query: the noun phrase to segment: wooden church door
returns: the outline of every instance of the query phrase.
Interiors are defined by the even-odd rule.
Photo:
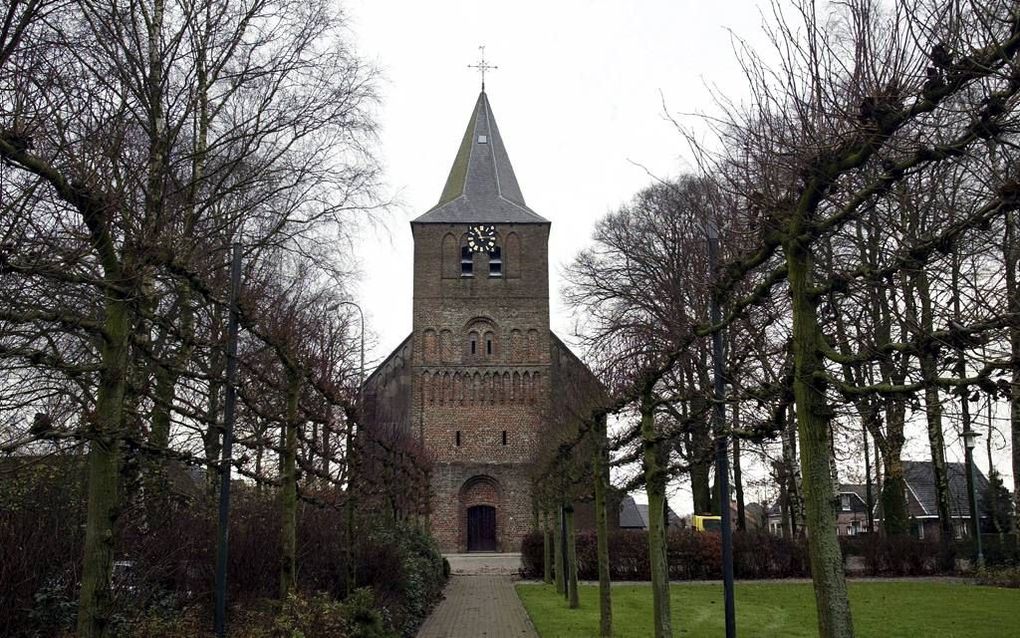
[[[487,505],[479,505],[468,508],[468,542],[467,547],[468,551],[496,551],[497,547],[496,538],[496,526],[495,507]]]

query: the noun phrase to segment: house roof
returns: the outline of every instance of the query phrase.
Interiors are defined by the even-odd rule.
[[[619,524],[619,528],[647,529],[648,525],[648,504],[636,503],[632,496],[626,495],[621,499]],[[681,526],[681,520],[677,514],[667,505],[667,518],[668,526],[677,527]]]
[[[936,517],[938,513],[933,466],[930,461],[903,461],[904,479],[908,486],[908,493],[914,497],[908,500],[908,512],[913,517]],[[967,494],[966,467],[964,463],[953,462],[946,464],[951,516],[970,516],[969,500]],[[988,483],[987,478],[976,468],[975,475],[975,486],[977,494],[977,507],[980,512],[984,496]]]
[[[417,218],[411,223],[550,223],[526,205],[496,123],[487,95],[483,89],[478,97],[439,201],[436,206]]]
[[[907,499],[908,513],[912,518],[938,517],[938,512],[933,467],[931,461],[903,461],[904,477],[907,487]],[[955,517],[970,517],[970,512],[966,481],[965,464],[957,462],[946,462],[949,487],[951,515]],[[988,483],[987,479],[980,470],[976,469],[976,478],[977,505],[980,512]],[[857,484],[840,484],[839,493],[854,493],[866,504],[866,486]],[[780,517],[780,505],[777,499],[768,510],[768,517]],[[872,495],[877,508],[879,497],[877,491]]]

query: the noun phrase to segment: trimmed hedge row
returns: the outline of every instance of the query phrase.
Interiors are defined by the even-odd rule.
[[[840,538],[845,564],[853,562],[855,570],[874,576],[906,576],[938,574],[940,548],[937,542],[904,537],[859,536]],[[738,579],[754,579],[810,577],[806,538],[786,539],[762,532],[734,532],[734,572]],[[721,539],[718,534],[702,533],[688,529],[670,530],[667,536],[667,550],[670,578],[676,580],[694,580],[717,579],[721,577]],[[612,531],[609,536],[610,574],[613,580],[645,581],[651,579],[646,530]],[[578,577],[583,580],[598,580],[595,531],[585,531],[577,534],[576,544]],[[524,577],[539,578],[543,575],[543,541],[541,533],[533,532],[523,539],[521,550]],[[965,556],[962,545],[956,554]]]

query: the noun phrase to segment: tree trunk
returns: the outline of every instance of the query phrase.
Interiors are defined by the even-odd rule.
[[[973,450],[965,446],[965,468],[968,508],[971,518],[972,532],[975,538],[980,534],[980,516],[976,503],[974,479],[974,472],[970,471],[974,461]],[[954,250],[952,262],[951,283],[950,293],[952,297],[953,318],[958,324],[962,317],[960,300],[962,292],[960,285],[961,271],[961,259],[959,250]],[[972,431],[972,422],[970,413],[969,396],[970,392],[968,386],[962,386],[957,389],[960,399],[960,419],[964,436]],[[955,374],[962,379],[967,377],[967,363],[964,348],[956,348],[956,357]],[[995,396],[988,396],[990,406]],[[988,432],[988,439],[990,442],[992,432]],[[993,468],[990,462],[989,467],[990,474]]]
[[[711,482],[713,445],[708,427],[707,412],[708,406],[702,398],[696,398],[691,401],[691,427],[687,437],[688,443],[687,453],[689,460],[690,468],[689,472],[691,484],[693,504],[693,513],[701,515],[710,514],[713,510],[713,504]],[[695,382],[691,381],[692,388]]]
[[[555,521],[554,530],[554,572],[555,584],[557,593],[562,595],[566,593],[566,580],[563,566],[564,562],[563,558],[565,549],[562,542],[563,534],[563,518],[561,509],[558,506],[554,516]]]
[[[1012,530],[1014,534],[1020,537],[1020,475],[1020,320],[1014,319],[1009,327],[1009,337],[1011,353],[1011,366],[1012,372],[1009,403],[1010,409],[1011,444],[1013,479],[1013,505]],[[1020,317],[1020,255],[1020,229],[1016,210],[1006,214],[1006,231],[1004,241],[1005,275],[1007,294],[1007,310],[1013,318]]]
[[[597,556],[599,584],[600,637],[609,638],[613,635],[612,622],[611,587],[608,542],[608,530],[606,504],[606,495],[609,485],[609,464],[607,444],[607,429],[606,418],[603,414],[598,420],[594,431],[595,441],[595,449],[593,461],[595,517],[597,541]]]
[[[822,338],[818,317],[817,298],[811,290],[811,273],[812,261],[808,246],[803,244],[794,231],[784,243],[793,313],[794,393],[800,443],[800,456],[809,554],[816,601],[819,635],[825,638],[851,637],[854,633],[840,548],[836,534],[835,496],[830,472],[829,453],[829,427],[833,412],[826,399],[827,384],[818,377],[824,371],[818,347]]]
[[[938,344],[929,342],[926,336],[934,332],[934,321],[931,298],[930,282],[923,268],[915,273],[911,281],[920,301],[920,312],[918,316],[911,294],[906,294],[908,315],[912,315],[913,323],[920,328],[923,346],[919,357],[922,378],[925,383],[924,399],[926,420],[940,530],[940,559],[943,569],[952,570],[954,563],[952,542],[954,535],[947,474],[940,394],[935,382],[938,376]]]
[[[746,512],[742,480],[741,449],[740,438],[735,433],[732,437],[733,455],[733,477],[737,508],[737,515],[736,526],[737,530],[744,532],[747,528],[746,519]],[[739,402],[734,402],[732,407],[733,421],[733,432],[736,433],[740,427],[740,419]]]
[[[553,567],[552,563],[553,559],[552,551],[553,539],[551,538],[552,532],[550,524],[550,513],[545,509],[542,514],[543,520],[543,581],[548,584],[553,584]]]
[[[665,504],[666,471],[662,445],[655,427],[654,406],[650,391],[645,391],[641,397],[641,433],[643,452],[643,465],[648,502],[648,532],[649,554],[653,600],[653,626],[655,638],[672,637],[670,604],[669,577],[667,558],[664,512]]]
[[[296,463],[299,420],[298,408],[301,385],[300,375],[295,370],[289,370],[287,377],[287,408],[283,454],[281,469],[281,508],[282,526],[280,582],[280,599],[284,601],[296,586],[297,477],[296,472]]]
[[[904,444],[905,402],[900,398],[890,399],[887,409],[885,445],[881,447],[883,467],[883,479],[880,487],[882,518],[881,530],[885,536],[895,536],[909,533],[910,522],[906,498],[906,485],[901,457]]]
[[[798,463],[797,459],[796,440],[797,432],[796,411],[794,407],[790,407],[787,412],[789,424],[782,434],[782,472],[785,490],[786,515],[787,519],[784,524],[789,528],[789,537],[797,537],[800,524],[800,516],[801,510],[799,502],[799,493],[797,477],[797,469]]]
[[[112,613],[111,582],[115,541],[115,525],[119,512],[118,484],[120,465],[119,449],[123,426],[123,410],[127,379],[129,340],[131,324],[128,302],[118,297],[113,297],[106,303],[105,336],[101,352],[102,363],[95,418],[89,429],[87,517],[77,627],[79,636],[83,638],[98,638],[112,635],[111,619]]]
[[[579,607],[578,591],[577,566],[576,551],[576,541],[574,523],[574,509],[572,503],[565,503],[566,539],[566,550],[568,570],[567,576],[568,608],[575,609]]]

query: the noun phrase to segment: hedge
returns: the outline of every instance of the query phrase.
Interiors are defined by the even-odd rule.
[[[901,537],[859,536],[840,538],[845,564],[853,557],[860,557],[855,561],[870,576],[899,576],[932,575],[938,572],[940,546],[935,541]],[[762,532],[734,532],[734,574],[739,579],[756,579],[810,577],[806,538],[787,539]],[[689,529],[670,530],[667,536],[667,554],[670,578],[676,580],[694,580],[717,579],[721,577],[721,539],[719,534],[697,532]],[[612,531],[609,536],[610,577],[618,581],[645,581],[650,579],[647,532],[642,530]],[[597,580],[596,536],[593,531],[578,532],[576,544],[578,577],[583,580]],[[539,578],[543,575],[543,544],[541,532],[533,532],[524,538],[521,549],[524,577]],[[957,555],[965,555],[958,546]]]

